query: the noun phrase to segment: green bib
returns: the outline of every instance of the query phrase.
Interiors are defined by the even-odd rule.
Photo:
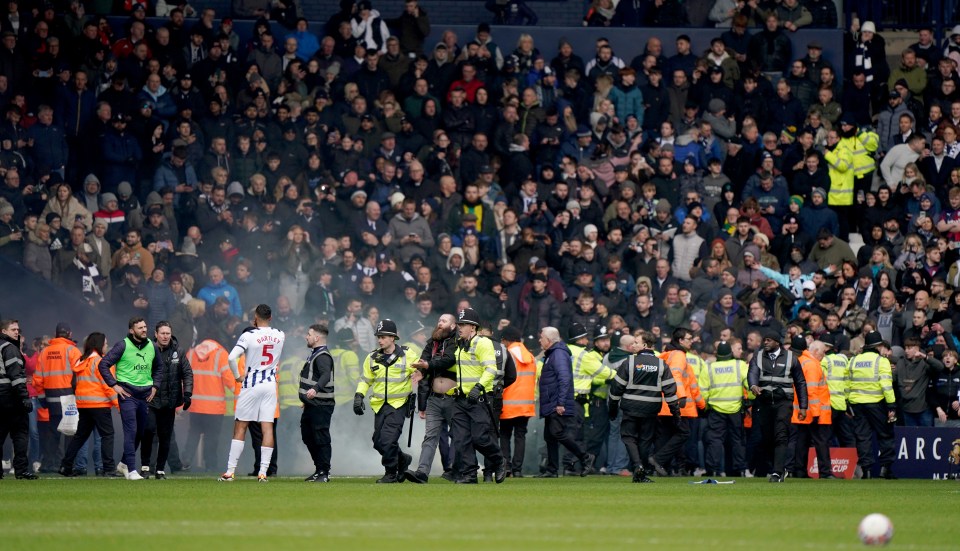
[[[124,353],[116,365],[116,379],[121,382],[134,386],[145,387],[153,386],[152,369],[155,353],[155,348],[149,340],[142,350],[137,348],[128,336],[124,339],[125,345]]]

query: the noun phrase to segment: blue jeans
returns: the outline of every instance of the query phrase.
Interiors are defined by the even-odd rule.
[[[929,409],[919,413],[915,413],[903,412],[903,420],[905,426],[918,427],[933,427],[933,412]]]
[[[99,432],[95,429],[91,435],[79,450],[74,466],[74,470],[86,469],[88,460],[88,452],[91,442],[93,443],[93,450],[94,466],[95,470],[103,470],[103,464],[101,450],[101,437]]]
[[[620,427],[622,418],[622,414],[618,414],[616,418],[610,420],[610,429],[607,444],[607,463],[606,468],[608,473],[613,474],[617,474],[623,470],[628,469],[630,463],[625,446],[620,435]],[[647,458],[641,458],[643,462]]]

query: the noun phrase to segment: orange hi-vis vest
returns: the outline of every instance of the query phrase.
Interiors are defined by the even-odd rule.
[[[830,405],[830,395],[827,381],[822,369],[820,360],[815,359],[806,349],[798,358],[802,368],[807,388],[808,400],[808,409],[804,420],[799,420],[799,407],[796,392],[794,396],[793,411],[791,422],[795,424],[811,424],[814,417],[818,418],[818,424],[832,424],[832,409]]]
[[[105,383],[99,371],[98,367],[102,358],[100,354],[93,352],[90,356],[75,363],[72,369],[76,376],[75,398],[78,408],[100,408],[119,407],[115,391]],[[115,373],[115,366],[111,366],[111,373]]]
[[[515,382],[503,390],[501,419],[507,419],[521,417],[533,417],[535,413],[535,398],[537,367],[535,358],[522,343],[517,342],[510,345],[506,348],[513,358],[516,366],[516,378]]]
[[[678,400],[686,399],[686,403],[680,408],[682,417],[697,418],[697,409],[704,409],[707,405],[700,392],[696,376],[688,363],[686,353],[682,350],[676,349],[661,353],[660,357],[670,368],[677,385],[677,396]],[[671,412],[664,401],[659,416],[670,416]]]
[[[34,374],[34,387],[39,393],[38,397],[41,401],[54,402],[59,408],[59,400],[61,396],[73,394],[73,367],[83,354],[69,338],[58,337],[50,340],[50,345],[43,349],[39,355],[37,368]]]
[[[235,384],[228,362],[228,352],[217,342],[209,339],[201,342],[187,353],[187,357],[193,370],[194,380],[194,389],[190,413],[214,415],[224,415],[226,411],[226,391],[232,391]]]

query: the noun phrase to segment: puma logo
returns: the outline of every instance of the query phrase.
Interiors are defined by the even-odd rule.
[[[134,354],[142,360],[146,362],[145,353],[141,352],[138,352]]]

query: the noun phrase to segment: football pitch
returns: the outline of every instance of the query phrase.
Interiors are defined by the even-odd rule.
[[[509,479],[502,485],[457,486],[433,477],[428,485],[376,485],[373,478],[336,478],[328,484],[304,483],[301,478],[277,478],[264,485],[244,476],[231,484],[194,476],[157,481],[46,478],[35,482],[17,481],[9,477],[0,482],[0,548],[6,551],[34,549],[82,550],[129,549],[145,550],[324,549],[496,550],[735,549],[862,549],[857,536],[857,523],[868,513],[881,512],[891,517],[896,529],[890,549],[958,549],[960,542],[960,481],[825,481],[788,479],[784,484],[769,484],[763,479],[738,479],[732,485],[692,485],[689,478],[657,479],[655,484],[632,484],[627,477],[562,478],[553,480]]]

